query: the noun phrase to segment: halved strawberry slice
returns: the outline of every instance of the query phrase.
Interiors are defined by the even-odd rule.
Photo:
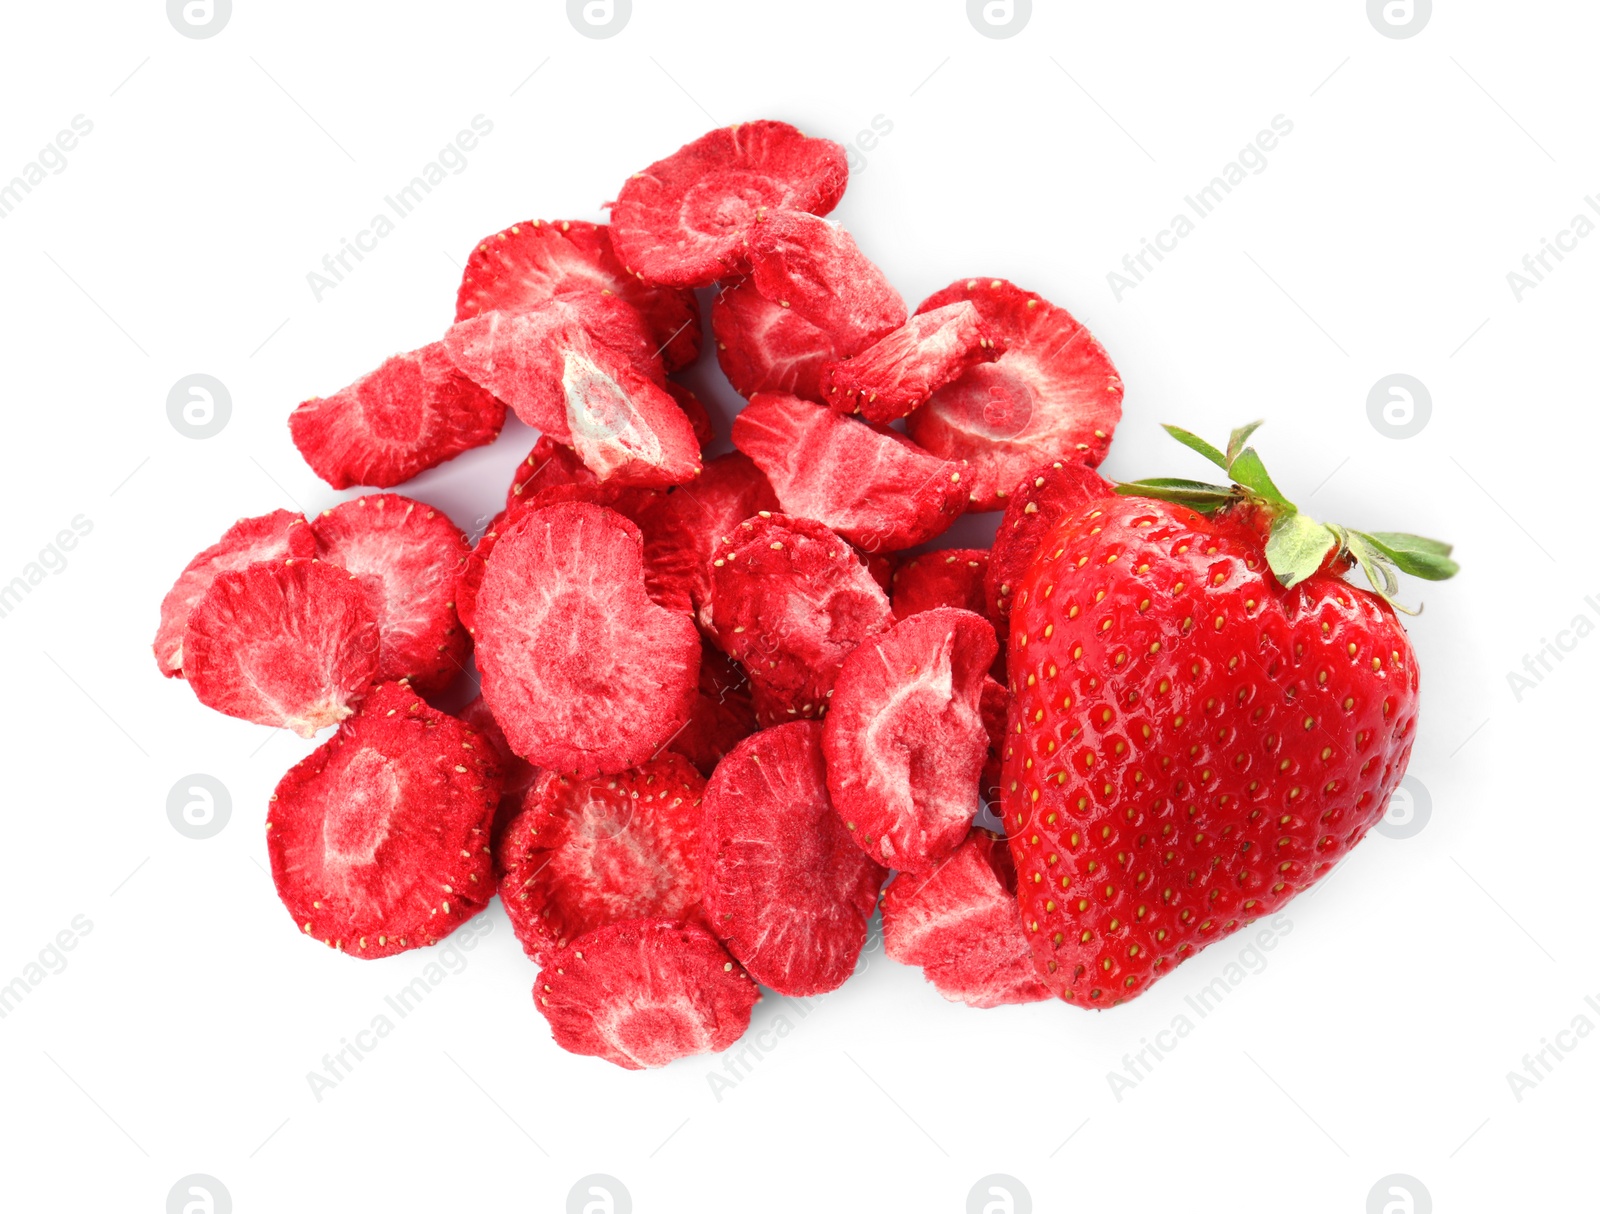
[[[693,480],[702,470],[700,446],[689,418],[664,389],[632,369],[568,351],[562,375],[568,430],[573,448],[600,480],[625,485],[660,488]]]
[[[938,391],[908,419],[908,433],[921,445],[940,458],[967,460],[972,466],[968,483],[973,509],[988,510],[1003,507],[1005,494],[1029,471],[1053,460],[1097,466],[1104,456],[1121,413],[1123,385],[1108,355],[1090,333],[1066,311],[1006,281],[997,279],[960,281],[928,298],[918,309],[919,314],[969,299],[1006,348],[999,360],[971,367],[958,379]]]
[[[701,841],[705,912],[710,926],[758,981],[783,995],[808,996],[836,989],[853,973],[885,873],[857,847],[828,799],[819,723],[800,721],[768,729],[743,741],[718,767],[707,788]]]
[[[169,677],[183,677],[183,637],[189,616],[219,574],[239,570],[251,564],[315,556],[315,540],[302,514],[280,510],[258,517],[242,519],[227,530],[218,541],[192,558],[162,600],[157,634],[152,647],[161,672]]]
[[[651,490],[619,483],[614,479],[604,482],[587,466],[572,448],[545,435],[541,435],[527,457],[518,467],[506,497],[507,521],[514,521],[527,511],[564,501],[586,501],[609,507],[637,522],[640,514],[661,495]]]
[[[258,563],[219,573],[188,616],[182,644],[184,674],[201,703],[233,717],[291,730],[305,738],[348,717],[379,671],[379,631],[370,595],[359,579],[344,570],[316,560],[290,560]]]
[[[829,791],[853,839],[877,861],[896,870],[926,871],[960,845],[980,807],[979,781],[990,746],[979,705],[984,681],[998,649],[993,627],[979,615],[953,608],[938,608],[904,619],[883,635],[867,638],[842,662],[823,732]]]
[[[958,378],[972,366],[995,360],[1003,351],[1003,342],[994,336],[970,300],[962,300],[912,316],[907,323],[846,360],[829,363],[821,372],[829,406],[844,413],[855,413],[872,422],[887,423],[906,416],[927,401],[933,392]]]
[[[1114,487],[1094,470],[1076,462],[1057,461],[1029,472],[1006,496],[1004,514],[996,532],[984,581],[988,614],[1002,629],[1009,619],[1012,594],[1021,581],[1042,537],[1050,533],[1067,515],[1092,500],[1113,495]]]
[[[984,577],[989,561],[989,551],[981,549],[942,549],[922,553],[908,560],[894,572],[891,590],[892,607],[897,620],[940,607],[958,608],[981,615],[986,614]]]
[[[378,678],[390,680],[408,679],[419,693],[432,694],[444,689],[464,667],[471,639],[457,617],[455,595],[458,577],[473,549],[463,533],[441,510],[397,494],[371,494],[345,502],[317,516],[312,525],[321,558],[358,578],[368,595],[381,635]]]
[[[668,370],[678,370],[693,363],[699,355],[701,336],[699,306],[690,291],[648,285],[625,270],[613,251],[607,226],[587,222],[531,220],[485,238],[471,253],[458,291],[456,317],[460,321],[495,310],[510,313],[535,311],[552,298],[601,292],[616,294],[640,313]]]
[[[744,266],[743,236],[764,209],[790,209],[825,215],[837,205],[848,179],[847,156],[840,144],[806,137],[788,123],[759,120],[714,130],[629,178],[612,206],[610,236],[627,270],[652,283],[700,287]]]
[[[578,935],[631,918],[698,919],[701,887],[698,844],[705,780],[683,756],[671,752],[615,775],[584,779],[547,772],[529,792],[498,849],[501,897],[523,950],[537,963],[546,964]]]
[[[882,894],[885,954],[899,963],[918,966],[946,999],[981,1008],[1047,1000],[1052,994],[1037,977],[1017,906],[1015,870],[1005,841],[987,831],[974,829],[953,855],[928,874],[898,873]]]
[[[703,928],[659,919],[633,919],[607,926],[579,938],[539,975],[533,993],[536,1006],[549,1024],[556,1044],[570,1053],[595,1056],[629,1070],[663,1066],[681,1057],[728,1049],[747,1030],[753,1006],[761,996],[756,985]]]
[[[764,297],[794,311],[830,336],[848,354],[862,349],[902,326],[907,320],[907,306],[881,270],[862,253],[849,233],[839,224],[800,211],[769,211],[762,214],[747,234],[750,280]]]
[[[645,592],[641,535],[637,527],[614,511],[584,503],[567,503],[531,512],[500,536],[489,559],[478,598],[475,621],[483,693],[514,751],[541,767],[582,776],[621,771],[652,758],[690,717],[695,700],[701,641],[690,618],[654,604]]]
[[[488,835],[503,781],[489,742],[458,720],[433,709],[404,684],[386,683],[373,688],[358,715],[343,725],[335,736],[284,775],[271,798],[267,842],[273,877],[281,900],[303,933],[352,956],[371,959],[438,942],[483,908],[494,893]]]
[[[761,392],[786,392],[817,401],[824,400],[823,367],[850,353],[845,344],[790,309],[765,298],[747,278],[721,290],[712,306],[711,321],[719,366],[737,393],[747,398]]]
[[[498,436],[505,420],[506,404],[455,368],[440,341],[396,357],[327,398],[312,398],[299,405],[288,418],[293,442],[314,472],[336,490],[361,485],[383,488],[393,487],[472,448],[488,444]]]
[[[710,631],[718,646],[742,664],[752,683],[758,718],[762,723],[822,716],[842,661],[865,638],[887,630],[893,621],[889,601],[850,545],[818,522],[765,513],[745,521],[716,550],[712,563]]]
[[[966,479],[963,465],[934,458],[894,431],[876,429],[816,404],[789,395],[759,393],[733,421],[733,442],[766,473],[786,514],[817,520],[868,552],[899,550],[921,544],[946,530],[967,507]]]

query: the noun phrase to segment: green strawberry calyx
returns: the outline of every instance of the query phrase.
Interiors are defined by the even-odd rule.
[[[1118,494],[1152,498],[1186,506],[1209,517],[1225,510],[1253,509],[1270,521],[1265,553],[1270,568],[1284,588],[1290,588],[1322,569],[1359,565],[1375,592],[1397,610],[1417,614],[1397,601],[1399,572],[1431,581],[1443,581],[1460,571],[1449,544],[1419,536],[1395,532],[1365,532],[1335,524],[1319,522],[1302,513],[1276,486],[1254,448],[1245,444],[1262,423],[1257,421],[1233,430],[1224,452],[1188,430],[1170,425],[1162,426],[1173,438],[1222,469],[1231,483],[1222,485],[1178,478],[1154,478],[1117,484]]]

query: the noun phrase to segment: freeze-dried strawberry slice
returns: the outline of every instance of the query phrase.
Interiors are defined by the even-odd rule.
[[[896,570],[891,590],[891,602],[897,620],[940,607],[953,607],[983,615],[986,611],[983,578],[988,565],[989,552],[982,549],[942,549],[923,553],[906,561]]]
[[[272,796],[267,839],[273,877],[280,898],[303,933],[355,957],[376,958],[435,943],[484,908],[494,891],[488,833],[503,781],[490,743],[456,718],[432,709],[405,684],[385,683],[372,689],[358,715],[283,777]]]
[[[844,148],[825,139],[807,138],[786,122],[756,121],[714,130],[629,178],[611,209],[610,236],[625,267],[648,282],[684,286],[704,286],[744,265],[743,235],[766,208],[796,210],[824,216],[838,204],[849,176]]]
[[[475,635],[477,600],[487,565],[487,561],[500,535],[515,519],[511,511],[501,511],[492,521],[464,559],[457,572],[453,595],[455,610],[458,620],[469,635]]]
[[[953,608],[935,608],[899,622],[886,634],[866,639],[843,661],[822,734],[829,788],[835,806],[858,845],[883,865],[900,870],[926,871],[959,846],[980,806],[979,781],[990,746],[979,704],[984,680],[997,651],[994,629],[982,616]]]
[[[498,844],[510,822],[520,813],[524,796],[541,774],[540,770],[514,754],[483,698],[480,694],[467,704],[458,715],[462,722],[482,735],[490,747],[503,775],[502,788],[493,822],[492,844]]]
[[[644,534],[647,583],[657,601],[681,608],[687,603],[704,616],[709,600],[713,549],[744,520],[763,511],[774,513],[779,510],[778,500],[765,476],[746,456],[734,451],[708,461],[700,477],[691,484],[676,488],[640,522]]]
[[[715,441],[715,434],[711,417],[705,405],[691,389],[684,385],[669,380],[664,386],[666,390],[686,416],[697,441],[702,448]]]
[[[521,814],[511,823],[499,848],[500,896],[523,949],[536,963],[545,964],[579,935],[626,919],[657,918],[680,921],[700,919],[699,835],[705,780],[682,755],[671,753],[615,775],[583,779],[547,772],[526,796]]]
[[[699,680],[699,691],[690,721],[669,743],[671,749],[687,758],[702,774],[709,776],[723,757],[745,738],[756,731],[757,726],[748,677],[735,664],[708,642],[703,646]]]
[[[315,560],[262,562],[219,573],[189,615],[182,643],[184,673],[201,702],[223,713],[257,723],[289,728],[304,738],[347,717],[379,671],[379,629],[369,596],[359,580],[344,570]]]
[[[651,602],[645,591],[641,534],[636,526],[612,510],[584,503],[568,503],[531,512],[500,537],[490,557],[477,602],[476,630],[483,693],[514,751],[543,768],[585,776],[625,770],[653,756],[691,716],[696,693],[701,640],[691,619]]]
[[[152,647],[161,672],[170,677],[183,677],[183,637],[189,616],[219,574],[241,569],[253,563],[313,557],[316,542],[302,514],[281,510],[257,517],[242,519],[227,530],[218,541],[191,559],[161,602],[159,627]]]
[[[745,1032],[760,994],[756,985],[703,928],[662,920],[627,920],[584,935],[539,974],[533,993],[536,1006],[549,1024],[556,1044],[570,1053],[595,1056],[629,1070],[663,1066],[682,1057],[728,1049]]]
[[[711,320],[719,365],[735,391],[747,398],[761,392],[788,392],[812,400],[824,401],[823,366],[852,352],[847,346],[791,309],[764,298],[748,278],[720,292],[713,304]]]
[[[965,467],[932,457],[895,432],[877,429],[792,395],[758,394],[734,420],[733,441],[767,475],[786,513],[819,521],[868,552],[901,550],[924,542],[945,531],[967,506]]]
[[[502,399],[527,424],[563,442],[571,442],[563,382],[569,357],[600,364],[617,374],[626,368],[657,381],[665,375],[642,320],[632,307],[613,295],[551,298],[536,311],[512,313],[490,312],[455,323],[442,339],[447,355],[461,372]]]
[[[1114,487],[1091,468],[1075,462],[1057,461],[1029,473],[1006,495],[1005,512],[996,533],[985,578],[985,591],[988,614],[1002,629],[1008,620],[1013,587],[1019,584],[1042,537],[1049,533],[1068,513],[1094,499],[1113,495]]]
[[[1005,841],[986,831],[974,829],[952,856],[928,874],[898,873],[883,894],[883,930],[886,956],[903,964],[918,966],[944,997],[979,1009],[1050,999],[1050,991],[1038,980],[1016,903],[1014,866]]]
[[[568,353],[563,380],[568,428],[572,445],[584,462],[602,481],[646,487],[664,487],[693,480],[702,470],[700,447],[689,418],[664,389],[631,369],[611,367],[603,360],[592,360]]]
[[[904,326],[886,335],[847,360],[828,364],[821,372],[829,406],[842,412],[859,414],[868,421],[886,423],[904,417],[926,402],[933,392],[960,377],[970,367],[996,359],[1002,351],[1002,343],[992,335],[971,301],[963,300],[913,316]]]
[[[888,599],[851,546],[820,523],[781,515],[758,515],[740,524],[716,549],[712,562],[710,625],[713,638],[725,653],[739,661],[750,678],[761,722],[822,716],[843,659],[866,638],[888,630],[893,618]]]
[[[505,421],[506,404],[456,369],[440,341],[396,356],[346,388],[326,398],[310,398],[290,414],[289,425],[295,445],[316,474],[337,490],[359,485],[383,488],[393,487],[465,451],[494,441]]]
[[[553,298],[610,291],[640,312],[669,371],[693,364],[699,354],[701,335],[699,309],[692,292],[649,285],[625,270],[613,252],[607,227],[587,222],[533,220],[506,229],[481,241],[469,258],[458,293],[456,315],[458,322],[494,310],[510,313],[534,311]]]
[[[911,437],[938,457],[968,460],[973,467],[967,480],[974,510],[999,509],[1006,494],[1029,471],[1054,459],[1096,466],[1104,457],[1121,412],[1123,385],[1108,355],[1095,338],[1070,313],[1002,279],[960,281],[928,298],[917,310],[921,313],[969,299],[1006,348],[999,360],[970,367],[959,379],[939,390],[907,420]]]
[[[527,457],[518,467],[506,497],[506,522],[515,521],[524,512],[565,501],[586,501],[610,507],[634,521],[659,495],[653,490],[621,484],[615,480],[603,481],[585,465],[576,452],[546,435],[541,435]]]
[[[354,574],[367,591],[381,630],[379,679],[409,679],[416,690],[427,695],[443,689],[463,668],[471,638],[458,619],[455,604],[457,579],[473,549],[463,533],[446,515],[432,507],[397,494],[372,494],[345,502],[319,515],[312,524],[321,558]]]
[[[718,767],[707,788],[701,840],[705,911],[709,924],[756,980],[786,996],[808,996],[836,989],[853,973],[885,873],[857,846],[828,799],[819,723],[800,721],[768,729],[743,741]]]
[[[751,268],[750,280],[765,298],[793,311],[828,334],[848,354],[863,349],[907,323],[907,306],[880,269],[862,254],[851,235],[837,223],[801,212],[769,211],[751,228],[748,238],[748,258]]]

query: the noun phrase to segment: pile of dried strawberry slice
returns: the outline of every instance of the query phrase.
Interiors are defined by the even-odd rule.
[[[980,1008],[1053,996],[1012,855],[1035,856],[1038,836],[1006,843],[975,824],[1014,763],[1005,677],[1009,614],[1041,542],[1112,488],[1096,474],[1121,412],[1122,385],[1104,349],[1067,311],[1003,279],[963,278],[911,309],[830,213],[847,184],[845,150],[778,121],[715,130],[625,181],[607,224],[530,221],[485,238],[469,257],[451,327],[437,340],[290,414],[293,442],[328,485],[386,490],[499,435],[508,408],[541,435],[476,543],[434,507],[390,492],[368,492],[309,519],[283,511],[237,523],[184,570],[162,604],[156,661],[219,712],[327,740],[281,779],[267,816],[273,879],[299,931],[352,956],[374,958],[437,942],[499,895],[537,974],[533,998],[561,1047],[635,1069],[731,1045],[747,1027],[759,985],[795,997],[833,990],[852,975],[881,898],[888,955],[923,970],[942,995]],[[748,405],[732,424],[733,451],[705,459],[712,422],[692,392],[672,379],[701,356],[701,305],[708,302],[718,363]],[[966,511],[1006,511],[994,549],[925,548]],[[474,649],[482,694],[457,716],[436,706],[461,701]]]

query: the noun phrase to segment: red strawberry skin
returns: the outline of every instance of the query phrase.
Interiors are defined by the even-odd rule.
[[[1012,692],[1003,775],[1004,822],[1019,875],[1019,904],[1039,975],[1055,994],[1081,1006],[1106,1007],[1136,996],[1180,962],[1258,917],[1269,916],[1332,869],[1382,815],[1409,759],[1417,717],[1418,671],[1412,648],[1391,607],[1325,571],[1286,591],[1266,567],[1262,528],[1239,516],[1203,517],[1186,508],[1141,498],[1112,496],[1075,509],[1045,536],[1013,599],[1009,669]]]

